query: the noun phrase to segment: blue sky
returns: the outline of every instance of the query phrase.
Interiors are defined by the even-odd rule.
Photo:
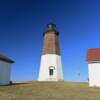
[[[88,75],[88,69],[86,59],[86,53],[88,48],[99,48],[100,46],[100,1],[98,0],[4,0],[0,1],[0,53],[5,55],[13,59],[15,62],[12,66],[11,80],[16,81],[37,80],[39,71],[41,55],[42,51],[43,39],[43,32],[47,23],[48,24],[50,22],[54,22],[57,26],[58,30],[60,34],[59,39],[60,46],[62,59],[64,78],[65,81],[83,81],[83,82],[87,81]],[[80,76],[77,74],[80,73]]]

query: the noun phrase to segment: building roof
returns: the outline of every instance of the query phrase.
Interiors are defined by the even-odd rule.
[[[10,63],[14,63],[14,61],[3,55],[0,55],[0,61],[4,61]]]
[[[87,54],[87,58],[86,58],[88,62],[95,61],[100,61],[100,48],[91,48],[93,49],[88,49]]]

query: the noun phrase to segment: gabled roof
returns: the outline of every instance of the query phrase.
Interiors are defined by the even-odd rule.
[[[5,56],[0,54],[0,61],[4,61],[10,63],[14,63],[14,61]]]
[[[100,48],[91,48],[93,49],[88,49],[87,54],[87,58],[86,58],[88,62],[95,61],[100,61]]]

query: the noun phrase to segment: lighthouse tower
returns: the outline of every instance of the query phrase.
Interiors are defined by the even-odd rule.
[[[59,34],[56,28],[56,25],[52,23],[49,23],[46,28],[46,30],[45,30],[43,35],[44,41],[44,43],[42,53],[41,60],[40,69],[39,76],[38,80],[41,81],[63,81],[63,76],[62,69],[61,58],[59,46],[58,39]]]

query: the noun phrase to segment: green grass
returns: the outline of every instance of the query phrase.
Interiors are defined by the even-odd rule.
[[[32,81],[34,82],[31,82],[19,84],[7,86],[0,86],[0,100],[100,100],[100,88],[90,88],[89,89],[88,84],[84,83],[80,83],[66,82],[38,82]]]

